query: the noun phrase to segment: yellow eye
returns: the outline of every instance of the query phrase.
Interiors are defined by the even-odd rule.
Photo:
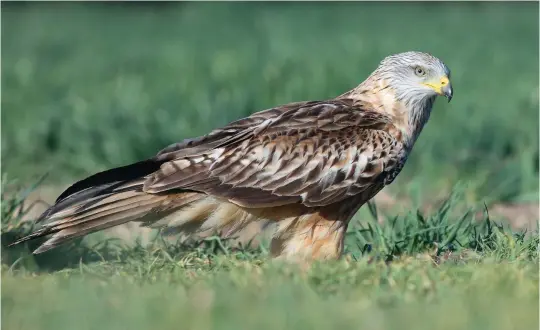
[[[424,69],[420,67],[416,67],[415,70],[415,74],[420,77],[425,76],[426,73]]]

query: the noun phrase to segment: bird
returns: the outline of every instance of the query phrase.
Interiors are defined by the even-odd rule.
[[[443,95],[450,102],[453,96],[449,68],[438,58],[426,52],[409,51],[386,56],[368,77],[356,87],[331,99],[289,103],[257,112],[200,136],[167,146],[151,158],[94,174],[69,186],[36,221],[40,226],[11,245],[43,237],[47,239],[32,253],[39,254],[78,237],[133,221],[141,225],[188,237],[200,234],[218,233],[222,237],[233,237],[252,223],[269,223],[275,226],[270,243],[270,257],[291,260],[328,260],[340,258],[343,252],[345,234],[350,220],[358,210],[384,187],[392,183],[403,167],[418,137],[429,118],[436,98]]]

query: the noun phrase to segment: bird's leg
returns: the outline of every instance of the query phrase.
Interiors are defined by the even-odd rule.
[[[273,257],[281,258],[289,260],[311,260],[338,259],[343,251],[343,246],[344,238],[347,227],[347,221],[335,220],[319,211],[314,213],[304,215],[279,222],[278,228],[271,243],[271,253]]]

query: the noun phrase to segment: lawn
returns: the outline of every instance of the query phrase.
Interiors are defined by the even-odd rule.
[[[85,3],[2,3],[2,114],[2,326],[6,329],[333,329],[538,329],[538,231],[521,232],[515,224],[519,217],[537,229],[539,166],[539,31],[538,3],[374,3]],[[404,170],[384,194],[391,199],[392,208],[382,207],[382,200],[361,210],[349,228],[344,259],[310,266],[282,264],[268,259],[266,243],[253,247],[238,247],[217,238],[182,245],[153,235],[143,241],[109,240],[109,233],[95,235],[37,257],[28,256],[29,245],[6,249],[7,242],[29,230],[29,223],[20,220],[36,216],[19,209],[31,205],[35,192],[55,191],[94,172],[149,157],[168,144],[201,134],[258,110],[294,101],[330,98],[356,86],[389,54],[410,50],[428,51],[443,59],[450,68],[455,94],[451,104],[439,101]],[[38,187],[31,186],[45,173],[49,174]],[[526,207],[534,209],[533,215],[519,211]],[[56,194],[46,193],[45,200],[54,200]]]

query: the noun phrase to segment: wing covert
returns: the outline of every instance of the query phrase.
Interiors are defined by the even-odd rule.
[[[168,157],[175,156],[147,179],[144,186],[145,192],[160,193],[176,189],[199,191],[225,199],[245,207],[261,207],[300,203],[309,206],[319,206],[331,204],[364,192],[371,195],[383,187],[386,174],[394,170],[404,153],[403,146],[389,118],[376,112],[355,108],[350,103],[335,101],[301,103],[276,115],[242,127],[235,133],[216,143],[197,145],[203,152],[187,154],[184,149],[162,153]]]

